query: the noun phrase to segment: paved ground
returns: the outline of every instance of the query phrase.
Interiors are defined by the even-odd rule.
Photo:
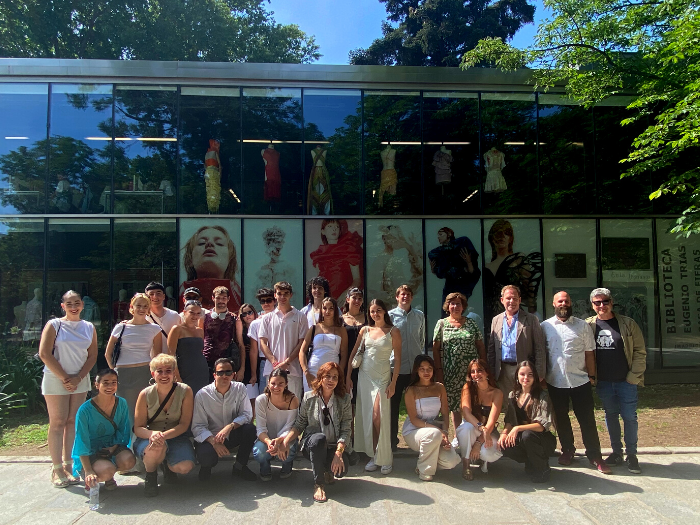
[[[127,524],[224,523],[241,518],[248,525],[285,523],[374,524],[456,524],[538,523],[545,524],[632,523],[636,525],[671,523],[700,523],[700,449],[690,453],[640,454],[643,475],[632,475],[623,467],[616,468],[614,476],[603,476],[587,466],[586,458],[580,458],[569,469],[554,468],[549,485],[534,487],[525,476],[522,466],[504,458],[492,466],[486,477],[479,472],[473,482],[462,481],[460,467],[448,472],[440,471],[433,482],[421,482],[414,473],[415,456],[404,454],[395,459],[394,472],[386,477],[378,473],[364,473],[360,465],[351,468],[350,475],[328,489],[329,502],[323,505],[312,501],[312,480],[308,461],[296,462],[293,477],[280,481],[275,468],[273,482],[243,482],[230,478],[231,461],[221,462],[208,483],[200,483],[192,472],[176,486],[162,486],[159,498],[148,499],[143,496],[143,480],[137,477],[118,477],[120,487],[114,492],[101,492],[102,509],[89,512],[82,486],[56,490],[49,483],[49,465],[44,458],[0,458],[0,523],[58,525],[72,523]],[[258,469],[251,460],[250,468]]]

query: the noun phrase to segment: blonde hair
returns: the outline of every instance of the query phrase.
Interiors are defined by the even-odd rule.
[[[151,372],[155,372],[159,366],[172,366],[173,370],[177,368],[177,361],[175,357],[171,355],[160,353],[150,361],[149,367]]]
[[[197,280],[197,273],[193,263],[192,254],[193,250],[196,245],[199,234],[206,229],[213,229],[218,231],[224,235],[227,242],[227,246],[229,251],[229,262],[224,272],[224,278],[231,281],[235,281],[235,276],[237,269],[237,256],[235,246],[226,229],[220,226],[214,225],[200,227],[195,233],[187,242],[184,248],[183,265],[186,271],[188,281]]]
[[[133,315],[134,311],[134,305],[137,300],[142,299],[146,300],[148,305],[149,313],[150,311],[151,305],[151,301],[149,297],[144,293],[136,293],[132,298],[130,302],[129,312]]]

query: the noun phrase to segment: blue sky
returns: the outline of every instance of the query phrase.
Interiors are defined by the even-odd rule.
[[[386,17],[385,5],[378,0],[306,0],[302,2],[286,0],[271,0],[267,8],[274,13],[275,20],[282,24],[297,24],[306,33],[315,36],[323,57],[316,63],[323,64],[348,64],[348,51],[355,48],[369,46],[373,40],[381,36],[381,23]],[[530,43],[536,31],[536,25],[544,14],[542,0],[536,0],[535,24],[526,25],[514,36],[513,43],[518,47],[525,47]]]

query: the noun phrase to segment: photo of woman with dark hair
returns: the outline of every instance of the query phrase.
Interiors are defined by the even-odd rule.
[[[428,254],[431,272],[439,278],[445,280],[442,296],[443,303],[449,293],[457,292],[462,293],[468,300],[481,276],[481,272],[479,268],[479,255],[472,242],[467,236],[456,238],[453,230],[448,227],[443,227],[438,230],[437,235],[439,246],[431,250]]]

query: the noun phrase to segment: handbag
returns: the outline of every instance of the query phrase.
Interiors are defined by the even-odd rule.
[[[352,361],[352,368],[358,368],[362,365],[363,355],[365,351],[365,339],[366,333],[365,333],[362,340],[361,345],[354,357]]]
[[[56,329],[56,336],[53,344],[52,351],[52,356],[56,355],[55,354],[56,348],[56,340],[61,329],[62,324],[61,323],[59,319],[59,326],[57,331]],[[38,351],[34,355],[35,359],[43,362]]]
[[[113,367],[116,367],[121,352],[122,338],[125,328],[126,324],[122,322],[123,327],[118,338],[117,342],[116,342],[113,350],[112,359]]]
[[[311,342],[308,347],[305,354],[306,358],[307,366],[313,351],[313,342],[315,335],[315,329],[316,325],[315,324],[312,328],[312,333]]]

